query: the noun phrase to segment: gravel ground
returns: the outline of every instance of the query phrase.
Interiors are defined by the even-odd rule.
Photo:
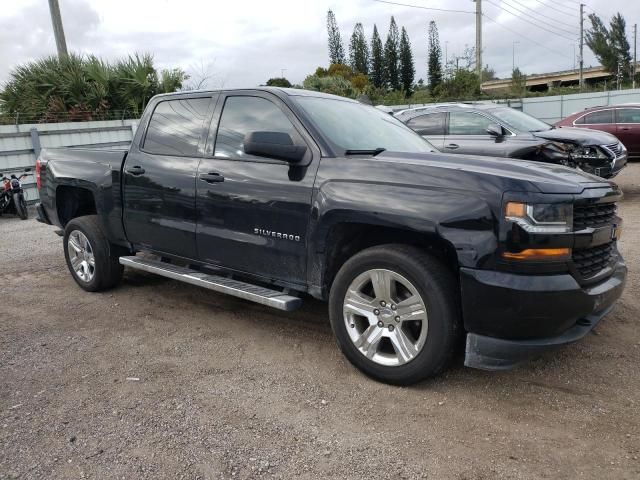
[[[324,304],[309,300],[302,310],[288,314],[143,273],[127,271],[122,286],[108,293],[88,294],[76,287],[64,264],[61,241],[49,226],[10,217],[0,217],[0,302],[0,478],[202,478],[420,478],[465,480],[567,478],[640,479],[640,301],[637,239],[640,232],[640,163],[630,165],[617,179],[626,195],[620,209],[626,222],[621,247],[630,268],[628,287],[612,313],[584,340],[508,373],[489,373],[461,367],[462,358],[442,377],[410,388],[391,387],[371,381],[350,366],[337,349],[331,333]]]

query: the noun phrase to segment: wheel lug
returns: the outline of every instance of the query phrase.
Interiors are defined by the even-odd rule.
[[[377,325],[379,328],[383,328],[384,327],[384,323],[381,321],[380,320],[377,324]]]
[[[400,322],[400,317],[398,316],[396,316],[395,319],[396,322]]]
[[[381,312],[377,309],[374,309],[373,313],[376,315],[379,315],[380,313]]]
[[[394,325],[390,325],[389,324],[388,329],[391,333],[394,329],[395,328]]]
[[[396,310],[396,308],[397,308],[395,304],[392,304],[391,307],[392,310]]]
[[[386,306],[386,302],[385,301],[381,301],[380,304],[383,308],[384,307]]]

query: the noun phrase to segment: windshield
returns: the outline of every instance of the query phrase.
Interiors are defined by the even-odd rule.
[[[536,132],[550,130],[552,127],[548,124],[520,111],[510,108],[500,108],[491,111],[492,114],[498,119],[502,121],[509,126],[519,131],[532,132]]]
[[[298,96],[294,99],[326,137],[337,147],[344,150],[370,150],[383,149],[391,151],[413,153],[420,153],[436,151],[432,145],[392,116],[373,107],[364,104],[326,98]]]

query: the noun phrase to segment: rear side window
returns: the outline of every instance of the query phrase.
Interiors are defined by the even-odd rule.
[[[636,123],[640,124],[640,108],[629,108],[625,109],[617,109],[617,123]]]
[[[431,114],[427,114],[418,116],[411,119],[407,122],[407,126],[408,126],[419,134],[422,135],[444,135],[445,129],[445,113],[435,113]]]
[[[590,113],[583,117],[583,122],[579,122],[582,124],[609,124],[614,123],[613,116],[613,110],[603,110]]]
[[[290,135],[295,145],[304,145],[304,141],[298,133],[289,119],[280,108],[270,101],[261,97],[243,96],[233,96],[226,99],[219,125],[216,139],[214,156],[218,157],[238,159],[265,159],[244,153],[244,139],[247,134],[255,131],[286,133]]]
[[[450,112],[449,129],[449,135],[488,135],[487,131],[487,127],[493,123],[491,120],[485,117],[474,113],[464,112]]]
[[[152,115],[147,131],[143,147],[144,151],[154,154],[177,156],[197,156],[199,143],[204,123],[207,115],[210,98],[206,97],[199,98],[169,100],[158,103]]]

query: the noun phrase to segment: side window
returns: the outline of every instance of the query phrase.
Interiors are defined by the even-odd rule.
[[[449,135],[488,135],[487,131],[487,127],[494,122],[483,116],[474,113],[464,112],[450,112],[449,129]]]
[[[640,124],[640,108],[625,108],[621,109],[617,109],[617,123],[627,123],[625,124],[633,123]]]
[[[613,118],[613,110],[601,110],[603,111],[598,111],[588,114],[584,118],[584,124],[610,124],[614,123]]]
[[[198,156],[198,146],[204,122],[207,116],[210,98],[206,97],[197,98],[169,100],[158,103],[151,117],[143,145],[143,150],[149,153],[162,155],[185,156]]]
[[[275,104],[268,100],[260,97],[242,96],[233,96],[226,99],[220,121],[216,138],[214,156],[238,159],[263,159],[263,158],[244,153],[244,139],[249,132],[262,131],[285,133],[289,134],[296,145],[303,145],[304,141],[298,133],[289,119]]]
[[[585,117],[587,116],[583,116],[574,121],[574,124],[577,125],[584,124],[585,122]]]
[[[408,126],[419,134],[422,135],[444,135],[445,125],[445,113],[434,113],[417,116],[411,119],[407,122],[407,126]]]

